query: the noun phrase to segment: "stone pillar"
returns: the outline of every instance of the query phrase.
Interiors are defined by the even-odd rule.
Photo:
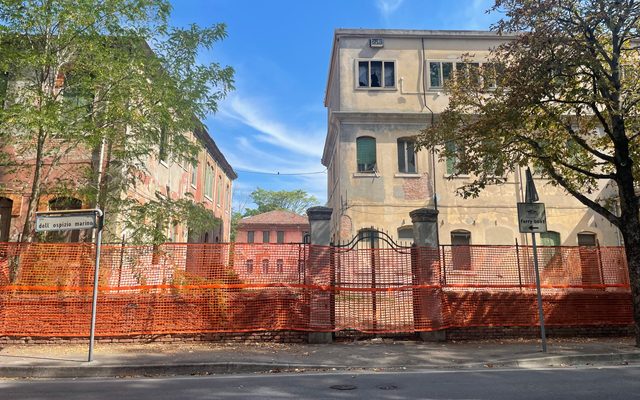
[[[414,286],[431,286],[440,284],[440,256],[438,238],[438,210],[422,208],[409,212],[413,224],[414,244],[412,251],[412,273]],[[438,288],[421,288],[417,287],[413,290],[414,310],[414,324],[417,329],[428,327],[436,329],[443,325],[442,299],[442,290]],[[446,330],[441,330],[419,331],[420,338],[424,341],[446,341]]]
[[[330,224],[332,209],[325,207],[312,207],[307,210],[310,227],[310,250],[308,262],[306,266],[305,285],[328,286],[334,286],[335,269],[333,264],[332,249],[330,245]],[[309,302],[309,328],[319,330],[315,332],[309,332],[308,342],[312,344],[332,343],[333,331],[335,327],[334,304],[334,291],[322,291],[318,289],[309,289],[310,294],[307,298]]]

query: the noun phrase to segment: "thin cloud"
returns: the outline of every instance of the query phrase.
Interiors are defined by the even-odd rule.
[[[235,96],[228,103],[228,108],[224,108],[221,113],[224,116],[229,117],[251,128],[260,133],[256,135],[256,139],[276,146],[293,153],[313,157],[318,161],[322,155],[323,147],[324,132],[318,130],[314,131],[303,131],[298,128],[293,128],[288,126],[283,123],[264,115],[264,107],[255,101]]]
[[[376,0],[376,6],[381,14],[383,18],[387,19],[392,14],[401,6],[404,0]]]

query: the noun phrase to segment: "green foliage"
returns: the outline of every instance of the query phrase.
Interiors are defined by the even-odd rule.
[[[196,203],[189,199],[170,200],[165,198],[159,198],[155,200],[141,203],[134,200],[130,200],[121,204],[121,214],[123,218],[124,226],[127,231],[131,232],[130,241],[135,244],[149,243],[160,244],[169,241],[168,230],[179,223],[186,223],[190,233],[197,235],[205,231],[210,230],[219,225],[220,221],[214,217],[213,213],[202,205]]]
[[[629,2],[569,0],[561,2],[553,0],[496,0],[493,10],[507,15],[494,28],[506,35],[505,43],[492,50],[488,62],[472,74],[454,77],[446,87],[451,101],[436,123],[420,133],[419,144],[423,147],[433,147],[442,159],[455,159],[454,175],[471,175],[469,183],[459,188],[459,193],[465,197],[478,195],[486,186],[505,182],[507,174],[515,172],[518,166],[534,166],[537,171],[618,226],[622,226],[624,218],[615,215],[589,194],[598,192],[604,179],[616,181],[622,199],[632,201],[621,207],[637,214],[637,200],[632,188],[640,172],[640,163],[633,162],[640,156],[638,116],[640,100],[639,62],[637,46],[633,42],[639,33],[640,7]],[[497,83],[489,88],[487,82]]]
[[[309,207],[318,205],[319,203],[316,197],[308,194],[303,190],[300,189],[291,191],[282,190],[280,191],[274,191],[258,188],[250,194],[253,201],[258,207],[255,209],[247,209],[243,216],[250,216],[276,210],[288,210],[298,214],[304,214]]]
[[[106,211],[107,218],[118,213],[124,194],[144,177],[146,165],[151,158],[159,159],[161,148],[169,159],[194,162],[201,146],[186,134],[201,126],[199,120],[217,110],[217,102],[233,89],[233,69],[214,62],[201,62],[200,52],[226,37],[225,25],[174,27],[169,24],[171,6],[167,0],[0,0],[0,71],[8,71],[14,82],[8,85],[6,107],[0,110],[0,142],[37,161],[15,166],[33,171],[29,210],[26,216],[25,237],[33,237],[31,222],[42,192],[55,191],[62,182],[54,182],[50,173],[64,158],[80,148],[92,155],[92,166],[75,189],[83,197]],[[100,169],[97,161],[102,152],[106,166]],[[173,203],[161,202],[163,206],[174,207]],[[53,168],[44,168],[45,160]]]

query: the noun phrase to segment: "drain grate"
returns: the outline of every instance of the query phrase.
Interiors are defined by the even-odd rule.
[[[336,385],[330,386],[331,389],[340,390],[353,390],[357,388],[357,386],[348,384],[340,384]]]

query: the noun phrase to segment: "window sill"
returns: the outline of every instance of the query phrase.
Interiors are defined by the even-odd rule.
[[[397,173],[393,176],[396,178],[414,178],[412,179],[420,178],[421,176],[421,174],[417,173]]]
[[[378,178],[380,177],[379,174],[378,174],[374,172],[355,172],[357,173],[353,173],[353,177],[356,178]]]
[[[204,199],[210,201],[208,202],[212,202],[211,196],[210,198],[209,196],[205,194],[204,197]]]
[[[397,87],[393,86],[395,87],[356,87],[356,91],[389,91],[387,92],[393,91],[397,91]]]
[[[165,166],[163,167],[169,168],[169,167],[166,161],[164,160],[159,160],[159,164]]]
[[[197,190],[197,186],[193,184],[190,184],[191,188],[195,190],[196,188]]]
[[[454,266],[452,270],[448,270],[447,273],[448,276],[453,274],[457,275],[472,276],[477,276],[477,272],[473,270],[459,269],[455,269],[455,267]]]
[[[444,178],[449,179],[467,179],[471,176],[469,175],[460,175],[444,174]]]

